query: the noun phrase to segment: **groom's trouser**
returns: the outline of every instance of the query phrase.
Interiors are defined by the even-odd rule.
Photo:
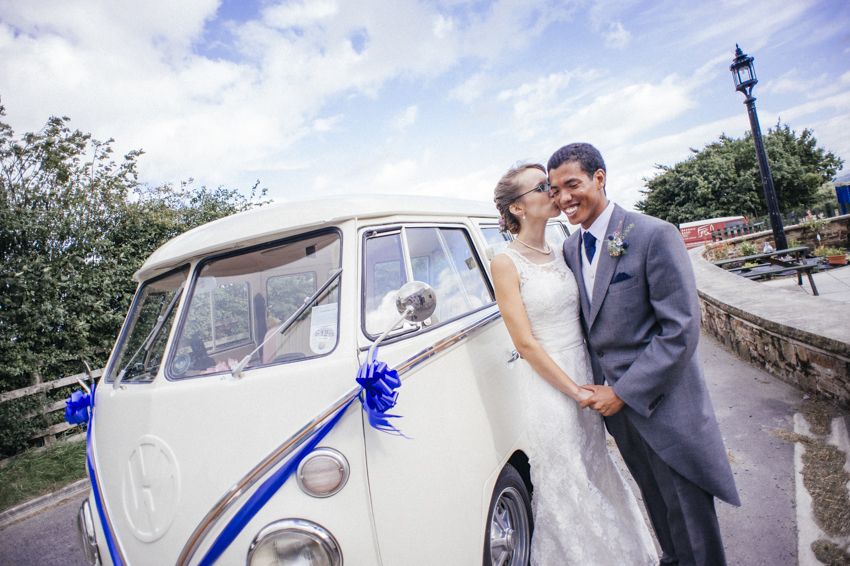
[[[696,566],[726,566],[726,560],[715,509],[713,496],[679,474],[663,461],[647,443],[632,424],[621,412],[605,419],[609,431],[614,438],[626,464],[641,490],[643,500],[663,553],[661,565]]]

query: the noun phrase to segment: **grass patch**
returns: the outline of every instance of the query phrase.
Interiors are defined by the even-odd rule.
[[[822,540],[818,540],[811,545],[817,559],[823,563],[832,566],[850,566],[850,554],[849,554],[831,542]]]
[[[69,484],[86,477],[85,451],[87,444],[83,441],[70,442],[60,441],[39,452],[31,451],[23,453],[12,462],[0,470],[0,512],[34,498],[57,490]]]

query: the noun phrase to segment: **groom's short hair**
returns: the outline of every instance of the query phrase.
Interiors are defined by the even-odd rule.
[[[582,170],[588,177],[593,178],[596,171],[600,169],[607,173],[604,161],[599,151],[593,145],[586,143],[573,143],[564,146],[557,150],[550,158],[547,165],[547,170],[550,172],[559,167],[565,163],[574,162],[578,162]]]

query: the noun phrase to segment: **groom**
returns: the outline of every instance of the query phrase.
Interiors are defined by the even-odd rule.
[[[580,292],[583,325],[591,356],[595,385],[586,387],[594,392],[582,405],[600,411],[629,469],[638,484],[663,553],[660,564],[684,566],[726,565],[725,556],[714,506],[714,496],[736,506],[741,505],[696,351],[700,330],[700,313],[693,272],[682,238],[674,225],[645,215],[627,211],[607,199],[605,190],[606,172],[601,154],[590,144],[576,143],[561,147],[548,161],[549,180],[557,203],[572,224],[582,225],[564,244],[564,256],[576,278]]]

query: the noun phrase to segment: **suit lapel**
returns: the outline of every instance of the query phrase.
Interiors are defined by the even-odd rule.
[[[608,252],[607,245],[607,235],[613,233],[619,224],[625,217],[625,211],[617,205],[615,205],[606,232],[606,239],[601,242],[596,253],[600,255],[593,287],[592,304],[589,316],[587,322],[589,328],[592,326],[603,302],[619,261],[619,257],[614,257]]]

